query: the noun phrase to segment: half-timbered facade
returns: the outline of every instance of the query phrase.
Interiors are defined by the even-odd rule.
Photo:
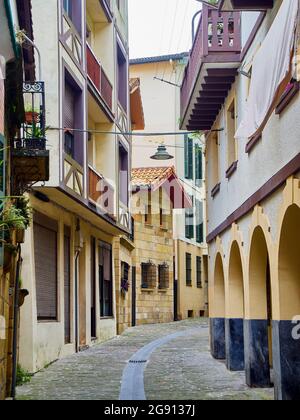
[[[20,364],[32,372],[65,355],[82,350],[95,343],[112,337],[117,333],[116,317],[115,250],[121,236],[128,238],[131,233],[131,217],[129,211],[129,192],[131,144],[130,130],[131,126],[129,107],[127,1],[103,0],[53,0],[46,2],[42,0],[32,0],[33,34],[45,87],[47,126],[47,142],[50,153],[50,180],[42,184],[35,184],[29,198],[33,211],[33,224],[26,236],[22,274],[23,281],[30,294],[21,314]]]

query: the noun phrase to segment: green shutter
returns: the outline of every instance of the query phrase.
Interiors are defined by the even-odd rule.
[[[188,135],[185,135],[184,145],[185,163],[185,178],[191,180],[193,179],[193,171],[194,167],[193,162],[193,139],[189,138]]]
[[[188,239],[194,239],[194,229],[195,225],[194,220],[194,197],[192,196],[190,196],[191,200],[193,204],[193,208],[189,209],[186,210],[186,220],[185,224],[186,224],[185,230],[187,240]]]
[[[202,150],[199,145],[197,145],[195,151],[195,155],[196,175],[195,177],[196,185],[200,187],[203,179],[203,155]]]
[[[196,241],[201,244],[204,243],[204,230],[203,211],[203,202],[197,200],[196,205]]]

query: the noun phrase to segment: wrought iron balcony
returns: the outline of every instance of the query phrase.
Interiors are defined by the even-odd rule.
[[[47,181],[49,180],[49,151],[46,150],[46,129],[45,106],[45,91],[43,82],[27,82],[23,84],[23,89],[25,108],[25,120],[20,129],[17,136],[13,141],[12,153],[13,179],[16,189],[21,189],[30,184]]]
[[[103,101],[112,113],[113,99],[113,87],[103,68],[101,64],[93,52],[88,43],[87,46],[87,70],[88,76],[93,85],[96,90],[96,92]]]
[[[183,125],[192,129],[209,129],[213,120],[216,115],[209,115],[202,119],[201,124],[194,123],[192,111],[197,113],[197,106],[193,103],[199,100],[198,105],[209,106],[209,110],[213,108],[214,111],[218,111],[222,101],[227,94],[230,88],[240,60],[241,46],[241,14],[238,12],[221,12],[203,4],[203,8],[197,32],[190,55],[189,62],[186,68],[181,90],[181,112]],[[226,76],[226,80],[219,79],[209,80],[209,73],[214,71],[221,76]]]

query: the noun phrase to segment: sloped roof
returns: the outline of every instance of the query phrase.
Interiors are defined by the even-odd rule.
[[[147,167],[143,168],[137,168],[132,170],[132,183],[134,186],[145,187],[152,187],[158,182],[169,179],[170,176],[175,172],[174,167]]]
[[[132,59],[130,61],[130,65],[142,64],[153,63],[164,62],[172,60],[174,61],[178,61],[183,59],[189,57],[189,53],[187,52],[183,52],[183,53],[167,55],[164,55],[152,57],[147,57]]]
[[[190,198],[176,174],[174,166],[170,167],[153,167],[137,168],[132,170],[132,181],[133,193],[137,193],[141,190],[146,189],[150,190],[154,192],[162,187],[168,195],[174,209],[192,208],[193,204]]]

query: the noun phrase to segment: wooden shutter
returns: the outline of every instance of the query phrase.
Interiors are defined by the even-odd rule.
[[[47,217],[35,214],[34,221],[34,239],[35,261],[36,290],[37,306],[37,314],[38,320],[57,320],[57,302],[58,298],[57,275],[57,223],[47,218]]]
[[[203,211],[203,202],[202,202],[198,200],[196,202],[196,230],[197,232],[196,239],[198,243],[203,243],[204,241],[204,230]]]
[[[195,158],[196,164],[196,182],[197,186],[200,186],[203,179],[203,156],[201,148],[198,145],[196,148],[196,154]]]
[[[75,109],[76,93],[73,88],[71,84],[66,81],[65,84],[65,93],[64,114],[64,122],[65,128],[75,128]]]
[[[65,327],[65,343],[67,344],[71,343],[71,264],[70,266],[71,260],[71,252],[70,233],[70,229],[65,227],[64,244],[64,305]]]
[[[194,166],[193,163],[193,158],[194,152],[193,154],[194,145],[194,141],[186,135],[185,138],[184,144],[185,164],[185,178],[190,180],[193,179]]]

